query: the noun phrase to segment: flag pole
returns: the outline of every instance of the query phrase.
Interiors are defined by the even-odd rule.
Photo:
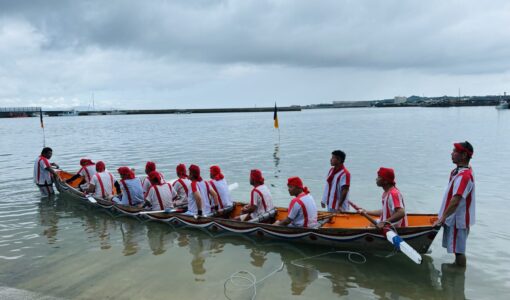
[[[45,131],[44,127],[43,116],[42,107],[40,107],[40,124],[43,131],[43,147],[47,147],[45,145]]]

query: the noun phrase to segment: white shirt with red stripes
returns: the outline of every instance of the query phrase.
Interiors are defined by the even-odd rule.
[[[145,195],[147,195],[147,193],[152,184],[151,183],[148,177],[149,176],[145,176],[141,178],[140,178],[144,194]],[[166,182],[162,173],[161,172],[157,172],[160,174],[161,178],[161,183],[165,183]]]
[[[340,200],[342,191],[345,186],[350,186],[351,177],[350,173],[344,165],[340,169],[335,172],[334,168],[331,168],[328,173],[321,203],[325,204],[328,209],[347,211],[349,210],[349,192],[348,192],[344,201],[340,208]],[[328,179],[332,174],[333,176],[331,183],[331,185],[328,181]]]
[[[291,225],[295,227],[312,227],[312,228],[317,226],[317,209],[315,201],[310,194],[301,193],[298,197],[292,199],[289,205],[288,212],[288,218],[292,220]]]
[[[268,211],[274,208],[273,202],[272,201],[272,197],[269,188],[265,185],[260,185],[253,188],[251,192],[250,205],[254,205],[258,208],[251,214],[251,218],[255,218],[267,211]]]
[[[451,199],[456,195],[460,195],[462,198],[455,212],[445,219],[445,224],[449,226],[455,226],[455,228],[460,229],[468,228],[475,224],[475,183],[472,169],[467,167],[461,167],[453,170],[450,175],[450,179],[444,195],[443,200],[439,214],[439,218],[441,218],[450,203]]]
[[[151,185],[146,195],[145,199],[151,203],[151,210],[162,210],[173,207],[173,201],[172,201],[175,196],[175,191],[170,183],[163,183],[159,185]]]
[[[178,178],[173,184],[174,189],[176,193],[175,205],[183,205],[188,203],[188,196],[189,192],[191,189],[191,182],[192,181],[187,178]]]
[[[225,179],[217,180],[213,180],[215,179],[211,180],[210,181],[210,187],[217,193],[219,202],[219,209],[222,209],[226,207],[232,206],[233,204],[228,187],[227,181]]]
[[[395,212],[397,208],[401,208],[405,210],[405,206],[403,197],[399,190],[394,186],[386,192],[383,192],[382,197],[382,208],[381,212],[380,221],[382,222],[386,220],[392,216]],[[405,227],[408,225],[407,216],[407,212],[403,218],[396,222],[392,224],[396,227]]]
[[[104,199],[108,196],[114,195],[114,184],[116,180],[117,180],[113,174],[106,170],[102,172],[97,172],[92,178],[91,184],[95,186],[94,194],[93,196],[98,198],[102,198]]]
[[[188,209],[187,214],[191,214],[194,215],[198,213],[198,208],[194,194],[194,192],[198,191],[201,197],[202,207],[202,213],[203,215],[211,213],[211,205],[213,201],[209,196],[209,192],[210,186],[206,181],[203,180],[199,181],[191,181],[191,189],[189,190],[188,201]]]
[[[90,165],[84,166],[78,171],[78,173],[79,175],[85,178],[85,183],[88,184],[90,183],[93,177],[96,173],[96,168],[95,164]]]
[[[34,168],[34,183],[37,185],[51,185],[53,182],[50,171],[47,170],[47,168],[52,168],[48,159],[41,155],[42,156],[37,157],[35,161]]]

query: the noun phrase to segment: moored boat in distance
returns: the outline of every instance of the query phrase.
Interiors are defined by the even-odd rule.
[[[383,232],[376,228],[364,217],[357,213],[342,213],[334,214],[323,211],[318,212],[319,227],[314,228],[288,227],[271,224],[276,220],[284,220],[287,216],[287,208],[277,207],[270,213],[256,222],[243,222],[236,219],[241,213],[244,203],[234,203],[233,207],[215,215],[205,216],[195,216],[183,214],[183,211],[176,210],[155,212],[145,211],[141,208],[118,205],[106,200],[95,198],[89,200],[77,187],[79,179],[69,184],[64,181],[71,178],[73,174],[60,170],[56,172],[60,178],[56,182],[56,186],[59,192],[85,204],[106,210],[115,215],[132,217],[142,220],[150,220],[167,223],[173,226],[187,226],[209,231],[213,233],[231,233],[279,240],[363,251],[391,251],[394,247],[387,241]],[[426,253],[438,232],[439,228],[431,226],[437,219],[437,214],[407,214],[409,226],[401,228],[396,228],[397,234],[419,253]]]

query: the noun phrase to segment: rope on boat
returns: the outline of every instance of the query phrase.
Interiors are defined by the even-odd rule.
[[[261,283],[278,272],[282,271],[284,267],[283,261],[280,266],[258,281],[256,277],[253,273],[245,270],[241,270],[234,273],[224,282],[224,294],[227,299],[232,300],[227,294],[227,285],[230,284],[236,288],[235,291],[237,292],[246,290],[253,289],[251,300],[255,300],[257,293],[257,285]],[[331,254],[346,254],[349,261],[356,264],[363,264],[367,261],[366,257],[362,254],[358,252],[350,251],[330,251],[317,255],[300,258],[292,260],[290,263],[295,266],[303,268],[310,269],[308,266],[297,263],[299,261],[303,261],[313,259]],[[355,259],[352,257],[357,257],[360,259]]]

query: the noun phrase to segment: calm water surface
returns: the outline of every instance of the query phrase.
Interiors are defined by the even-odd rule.
[[[364,208],[378,209],[381,190],[375,186],[376,171],[380,166],[395,167],[398,185],[405,197],[409,212],[437,213],[452,165],[450,155],[453,141],[469,140],[475,147],[473,165],[477,186],[477,223],[472,229],[468,244],[468,267],[465,274],[447,266],[453,259],[440,246],[440,235],[434,242],[431,252],[419,267],[400,255],[382,257],[387,253],[367,255],[365,264],[352,263],[344,254],[336,253],[302,261],[297,259],[321,254],[332,250],[231,235],[214,236],[196,229],[176,229],[168,225],[113,217],[106,213],[75,203],[63,194],[47,199],[41,198],[32,181],[32,165],[42,146],[42,135],[38,118],[0,119],[0,296],[18,289],[32,292],[37,296],[86,299],[176,299],[185,297],[189,299],[251,299],[254,289],[240,290],[225,280],[241,269],[252,273],[260,280],[283,265],[282,269],[257,286],[256,299],[330,299],[334,298],[417,299],[467,298],[472,299],[506,299],[510,289],[510,235],[507,228],[510,137],[510,111],[477,108],[410,108],[321,110],[280,113],[280,141],[272,125],[272,113],[110,116],[45,118],[47,144],[55,150],[53,160],[66,170],[77,171],[80,156],[105,161],[111,170],[121,165],[130,165],[141,174],[146,160],[154,160],[167,178],[173,178],[176,163],[196,163],[204,168],[219,163],[230,183],[238,182],[240,187],[232,193],[235,199],[247,201],[250,189],[248,178],[250,168],[261,168],[277,204],[285,207],[290,199],[286,190],[286,177],[301,176],[318,201],[321,196],[324,177],[329,167],[331,150],[342,149],[347,153],[346,165],[352,173],[351,198]]]

